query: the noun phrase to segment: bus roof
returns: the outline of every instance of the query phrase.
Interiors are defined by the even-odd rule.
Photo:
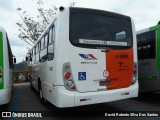
[[[157,24],[157,25],[147,28],[137,31],[136,34],[140,34],[146,32],[153,30],[159,29],[160,28],[160,24]]]
[[[150,28],[146,28],[141,30],[140,30],[135,33],[138,34],[139,34],[150,31]]]

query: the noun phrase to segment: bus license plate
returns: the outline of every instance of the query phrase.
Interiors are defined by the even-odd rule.
[[[105,80],[107,81],[101,81],[99,82],[99,86],[101,86],[112,85],[112,81],[111,81]]]

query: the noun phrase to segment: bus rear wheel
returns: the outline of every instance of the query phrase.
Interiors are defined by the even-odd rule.
[[[46,101],[44,97],[43,96],[42,87],[40,83],[39,88],[39,98],[41,103],[44,104],[46,103]]]

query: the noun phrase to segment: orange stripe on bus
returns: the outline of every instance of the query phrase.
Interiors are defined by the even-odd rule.
[[[110,85],[106,85],[107,89],[112,89],[125,88],[130,86],[131,85],[133,70],[133,64],[134,66],[133,59],[133,48],[125,50],[111,50],[108,52],[106,52],[106,69],[109,73],[109,76],[106,78],[107,80],[112,82],[112,84]]]

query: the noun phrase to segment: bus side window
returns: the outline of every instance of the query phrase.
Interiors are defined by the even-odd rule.
[[[46,45],[47,47],[48,38],[48,34],[46,34],[45,39],[41,39],[44,40],[44,44],[44,48],[42,48],[41,52],[40,53],[40,62],[43,62],[47,60],[47,49]],[[41,45],[43,44],[43,42],[41,42]],[[43,46],[40,46],[42,47],[43,47]]]
[[[48,32],[45,36],[44,47],[47,47],[48,43]]]
[[[33,63],[35,63],[35,46],[33,49]]]
[[[55,29],[53,25],[52,29],[51,27],[49,31],[49,36],[48,49],[48,60],[53,60],[54,56],[54,48],[55,34]]]
[[[44,47],[44,36],[41,41],[41,51]]]
[[[156,57],[156,53],[155,55],[156,51],[155,52],[156,48],[155,44],[155,38],[156,34],[155,36],[155,31],[148,31],[150,32],[143,33],[139,35],[138,35],[137,39],[138,51],[138,59],[155,59]]]
[[[142,59],[143,55],[143,53],[142,49],[143,49],[141,45],[141,37],[138,37],[137,35],[137,44],[138,48],[137,46],[138,50],[138,59]]]
[[[40,57],[41,45],[41,40],[38,45],[39,49],[38,54],[38,58],[39,58],[38,62],[40,62]]]
[[[39,61],[39,56],[40,46],[40,42],[38,42],[36,46],[36,63],[40,62]]]
[[[32,60],[32,49],[29,54],[29,56],[28,61],[31,62]]]
[[[30,61],[32,65],[33,57],[33,51],[32,53],[33,49],[32,48],[31,53],[31,60]]]

